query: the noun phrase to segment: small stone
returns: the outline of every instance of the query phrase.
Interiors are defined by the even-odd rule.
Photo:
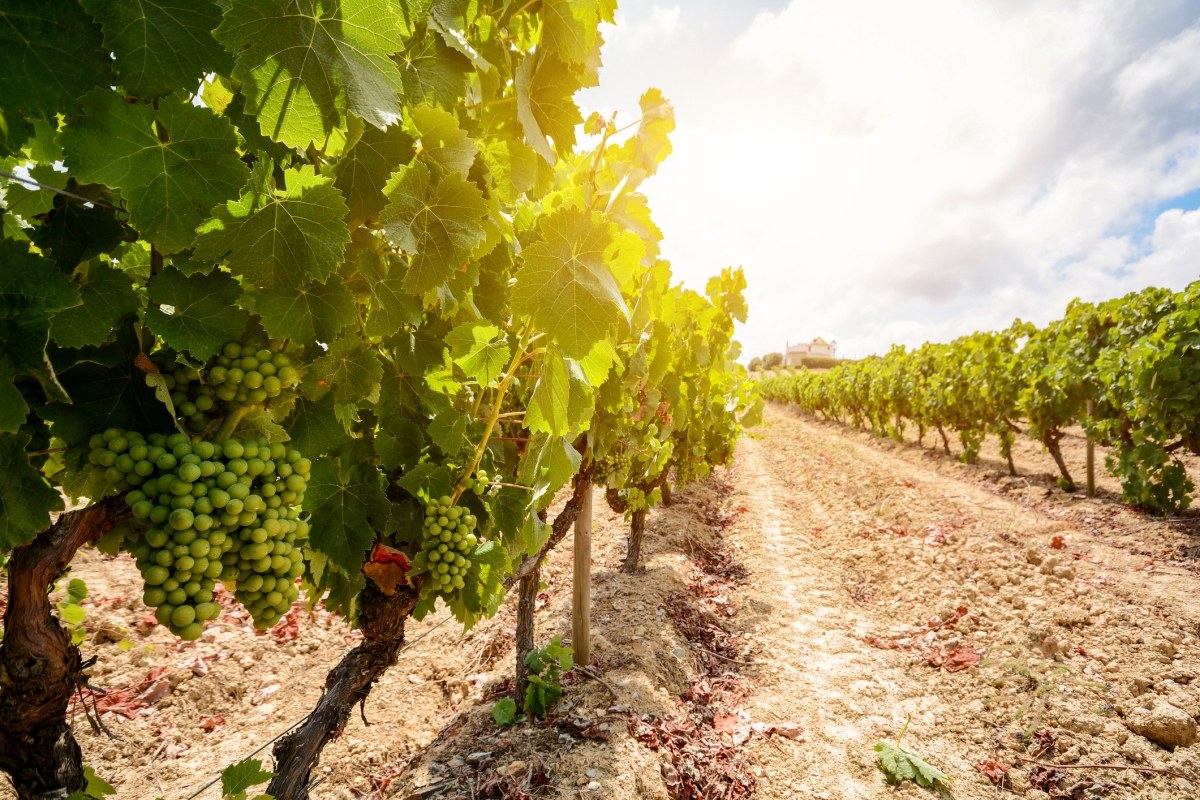
[[[597,771],[594,769],[590,769],[585,772],[585,775],[589,778],[597,778]]]
[[[467,763],[475,765],[479,764],[491,756],[491,752],[480,751],[468,755],[466,759]]]
[[[455,768],[465,766],[466,762],[461,756],[455,755],[448,763],[448,767]]]
[[[521,760],[511,762],[508,766],[498,768],[497,772],[506,775],[513,775],[526,769],[526,762]]]
[[[680,647],[676,647],[672,649],[672,653],[677,659],[681,659],[685,656],[685,652],[684,648]]]
[[[601,784],[597,781],[592,781],[587,784],[587,789],[594,792],[601,790]]]
[[[1127,716],[1126,723],[1131,730],[1164,747],[1172,750],[1177,747],[1188,747],[1197,740],[1197,727],[1195,721],[1187,713],[1161,698],[1156,698],[1152,707],[1136,709]]]

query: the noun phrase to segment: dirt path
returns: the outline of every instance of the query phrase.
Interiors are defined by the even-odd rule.
[[[314,800],[500,797],[669,798],[668,784],[693,769],[701,786],[726,773],[727,785],[761,798],[870,798],[926,794],[910,783],[891,789],[875,765],[874,743],[897,735],[911,714],[904,742],[954,778],[954,798],[1051,797],[1172,798],[1188,796],[1200,785],[1200,744],[1169,748],[1192,740],[1200,713],[1200,573],[1191,517],[1164,521],[1123,509],[1110,491],[1095,501],[1064,495],[1045,477],[1010,478],[995,459],[970,468],[929,449],[877,439],[771,407],[763,425],[741,443],[735,467],[679,494],[677,505],[651,513],[642,572],[619,573],[628,524],[597,499],[595,508],[592,677],[571,672],[553,721],[496,728],[489,712],[513,673],[514,602],[465,635],[443,610],[408,631],[414,646],[373,692],[365,710],[370,727],[356,715],[322,760]],[[227,764],[252,752],[311,709],[325,674],[358,635],[324,611],[297,614],[294,633],[256,637],[236,614],[223,616],[197,643],[180,646],[143,618],[132,563],[88,554],[74,570],[90,586],[86,654],[101,656],[92,681],[108,688],[159,686],[143,707],[108,712],[104,719],[123,741],[93,734],[80,716],[75,727],[88,763],[115,784],[121,798],[187,798]],[[570,548],[563,545],[545,566],[537,620],[537,644],[570,633]],[[1111,763],[1168,769],[1192,776],[1194,782],[1139,772],[1070,770],[1041,783],[1017,757],[1036,754],[1059,765]],[[802,724],[806,737],[736,740],[736,721]],[[998,788],[974,766],[991,758],[1013,766]],[[1022,444],[1019,469],[1041,456]],[[678,754],[689,747],[696,758],[682,765]]]
[[[809,729],[809,742],[779,751],[759,743],[753,747],[768,769],[757,796],[862,798],[888,795],[874,764],[873,743],[896,735],[912,713],[905,741],[955,778],[954,797],[995,797],[997,789],[973,766],[994,757],[1015,765],[1016,737],[1031,725],[1057,736],[1045,757],[1064,763],[1152,764],[1200,775],[1200,745],[1167,752],[1124,726],[1138,706],[1170,700],[1194,718],[1200,714],[1200,694],[1196,691],[1198,599],[1196,574],[1174,568],[1140,569],[1145,559],[1090,535],[1069,521],[1073,513],[1052,503],[1036,509],[998,492],[987,471],[802,418],[787,409],[771,408],[759,437],[742,441],[734,499],[748,508],[730,534],[753,578],[739,617],[755,631],[766,685],[753,702],[753,717],[797,719]],[[924,657],[925,643],[908,652],[875,648],[863,641],[869,636],[892,637],[919,629],[931,616],[950,618],[961,604],[974,616],[931,636],[941,651],[969,648],[1003,664],[975,666],[953,673],[937,669]],[[1174,779],[1111,771],[1093,774],[1115,785],[1111,796],[1177,797],[1188,790]],[[1110,528],[1121,534],[1148,522],[1103,503],[1086,502],[1088,519],[1108,515]],[[999,693],[989,682],[1007,673],[1004,664],[1029,675],[1003,689],[1018,699],[986,705],[983,701]],[[1015,713],[1041,680],[1049,707],[1017,722]],[[1021,794],[1028,786],[1027,770],[1012,770],[1008,783]],[[1058,574],[1030,561],[1057,557],[1063,564]],[[1084,680],[1112,685],[1112,691],[1069,685]],[[1054,536],[1063,536],[1066,551],[1049,548]],[[1081,771],[1059,782],[1062,790],[1077,782]]]

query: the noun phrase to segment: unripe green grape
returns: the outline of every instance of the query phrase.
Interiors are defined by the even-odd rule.
[[[168,602],[159,605],[156,610],[154,615],[159,624],[166,625],[171,625],[172,616],[175,610],[175,605]]]
[[[178,607],[187,602],[187,597],[186,590],[180,586],[167,593],[166,601],[169,605]]]

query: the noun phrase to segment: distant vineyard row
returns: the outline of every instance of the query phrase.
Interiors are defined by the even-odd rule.
[[[974,464],[986,435],[995,434],[1012,470],[1011,446],[1020,432],[1041,441],[1058,464],[1064,489],[1075,487],[1058,445],[1066,428],[1078,423],[1097,441],[1111,448],[1106,466],[1121,482],[1124,502],[1159,511],[1187,508],[1195,488],[1179,456],[1185,452],[1200,454],[1200,285],[1198,281],[1179,294],[1155,287],[1097,304],[1072,301],[1064,317],[1040,328],[1018,319],[1004,331],[973,333],[946,344],[929,342],[912,351],[898,344],[886,355],[839,366],[825,373],[802,372],[768,378],[761,383],[765,398],[795,404],[808,413],[871,428],[875,434],[900,439],[907,426],[916,425],[919,436],[936,429],[949,452],[948,431],[956,434],[963,447],[962,460]]]

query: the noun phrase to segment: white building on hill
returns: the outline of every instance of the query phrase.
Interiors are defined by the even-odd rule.
[[[801,366],[803,359],[820,358],[836,358],[836,341],[826,342],[823,338],[819,337],[810,342],[793,344],[787,342],[785,352],[785,366]]]

